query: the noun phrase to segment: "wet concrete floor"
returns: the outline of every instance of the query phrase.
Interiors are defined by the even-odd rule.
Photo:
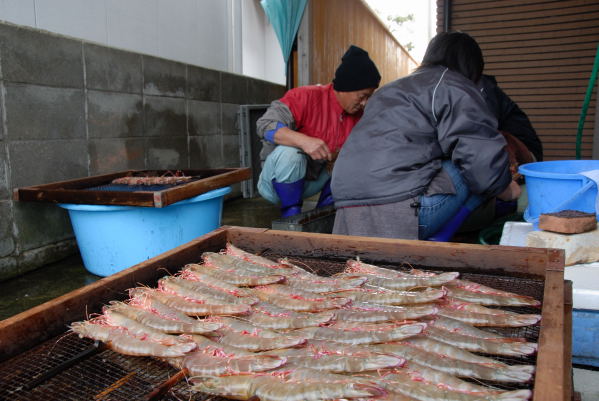
[[[2,320],[93,282],[101,278],[88,272],[85,268],[79,254],[75,254],[61,261],[47,265],[18,277],[0,283],[0,320]],[[270,228],[273,220],[279,217],[279,208],[259,197],[248,199],[241,198],[224,201],[221,224],[247,227]],[[310,206],[308,201],[306,206]]]

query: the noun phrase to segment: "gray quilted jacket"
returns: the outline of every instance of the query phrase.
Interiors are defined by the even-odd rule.
[[[471,192],[491,197],[503,191],[511,182],[505,141],[497,129],[497,123],[480,92],[473,83],[458,73],[441,66],[423,67],[408,76],[390,83],[378,90],[369,101],[362,118],[355,127],[341,150],[333,171],[332,188],[336,206],[374,205],[391,203],[413,198],[424,193],[431,194],[430,187],[432,181],[444,183],[445,188],[435,188],[434,193],[453,193],[453,186],[445,180],[433,180],[440,175],[442,159],[451,159],[460,169]]]

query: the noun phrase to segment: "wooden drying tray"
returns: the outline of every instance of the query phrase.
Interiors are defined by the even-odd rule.
[[[222,250],[228,242],[252,252],[270,251],[278,254],[298,257],[333,258],[341,260],[358,256],[367,261],[397,264],[408,263],[455,271],[481,273],[491,275],[539,279],[543,281],[542,307],[533,401],[570,401],[572,392],[570,343],[571,339],[571,294],[563,279],[564,251],[555,249],[449,243],[347,236],[224,226],[174,249],[0,322],[0,361],[6,360],[64,332],[69,323],[86,318],[87,314],[100,312],[103,305],[114,299],[124,299],[127,289],[141,285],[155,286],[158,279],[166,274],[173,274],[186,264],[199,261],[203,252]]]
[[[196,196],[203,193],[243,181],[250,178],[251,172],[249,168],[223,168],[219,169],[179,170],[186,176],[200,177],[189,182],[167,187],[161,190],[120,191],[112,190],[98,190],[93,188],[110,184],[114,179],[127,176],[141,176],[150,172],[154,175],[168,175],[169,170],[131,170],[52,183],[15,189],[13,193],[13,200],[24,201],[83,204],[136,206],[161,208],[176,202]]]

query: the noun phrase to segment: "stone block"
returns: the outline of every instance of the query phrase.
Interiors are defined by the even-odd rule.
[[[531,247],[548,248],[556,248],[565,250],[565,266],[583,263],[589,263],[599,261],[599,248],[597,245],[599,242],[599,228],[595,230],[578,234],[561,234],[544,231],[533,231],[527,234],[527,246]]]
[[[222,113],[222,131],[223,135],[232,135],[234,134],[239,135],[239,105],[233,104],[224,103],[221,105]]]
[[[248,93],[248,82],[249,78],[242,76],[223,72],[221,75],[221,87],[222,93],[221,100],[223,103],[244,104],[248,104],[249,100]]]
[[[59,140],[53,141],[41,140],[39,141],[19,141],[11,142],[8,148],[11,164],[11,180],[12,188],[42,184],[84,177],[88,176],[88,152],[86,140]]]
[[[64,87],[83,88],[82,42],[33,29],[4,24],[0,24],[0,53],[2,57],[2,74],[5,81]]]
[[[240,167],[241,163],[240,156],[240,146],[239,135],[222,135],[223,149],[223,163],[221,167],[225,168],[234,167]]]
[[[86,71],[86,85],[88,89],[96,89],[121,92],[141,94],[143,81],[142,70],[142,56],[139,54],[93,44],[84,43],[84,52]]]
[[[14,202],[14,214],[15,224],[17,228],[17,242],[21,251],[26,251],[50,244],[58,241],[68,239],[73,237],[73,233],[68,213],[66,210],[54,204],[33,202]]]
[[[145,168],[145,140],[142,138],[131,138],[127,139],[119,138],[112,138],[110,139],[91,139],[89,142],[90,168],[90,175],[97,175],[132,169],[138,169],[140,170]]]
[[[168,169],[172,170],[188,168],[188,149],[187,138],[149,138],[147,141],[147,158],[147,169]]]
[[[187,98],[197,100],[219,102],[221,97],[221,81],[220,72],[195,66],[188,65],[187,88]]]
[[[194,169],[215,168],[223,168],[222,145],[222,135],[214,135],[212,136],[198,136],[190,137],[190,168]]]
[[[248,78],[248,95],[247,104],[259,104],[270,103],[266,102],[268,86],[266,82],[261,80]]]
[[[109,138],[132,137],[138,137],[143,135],[143,101],[141,95],[110,92],[103,92],[90,90],[87,94],[88,106],[88,130],[90,138]]]
[[[215,102],[211,102],[192,100],[188,100],[189,119],[188,122],[188,131],[190,136],[201,135],[216,135],[220,134],[221,130],[220,112],[221,104]]]
[[[8,199],[11,197],[9,189],[8,180],[8,173],[9,169],[7,156],[6,151],[5,142],[0,141],[0,200]]]
[[[161,96],[184,97],[186,86],[186,65],[182,63],[177,62],[150,56],[143,56],[144,94],[150,95]]]
[[[55,139],[72,139],[85,137],[84,100],[83,91],[79,89],[61,88],[22,84],[5,84],[6,95],[5,99],[6,115],[7,138],[12,140]]]
[[[12,254],[15,250],[15,244],[13,232],[13,224],[12,201],[8,200],[3,200],[5,201],[0,201],[0,216],[3,216],[0,219],[0,257],[4,257]]]
[[[182,137],[187,137],[187,126],[186,103],[185,99],[181,98],[177,98],[145,96],[144,115],[144,122],[145,136]]]

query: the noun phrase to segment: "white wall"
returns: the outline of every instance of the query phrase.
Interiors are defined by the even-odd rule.
[[[282,51],[275,33],[266,16],[260,4],[259,0],[246,0],[242,2],[242,13],[244,17],[243,21],[242,30],[243,39],[244,43],[243,48],[243,74],[256,78],[269,77],[277,77],[276,83],[285,84],[285,63],[283,58]]]
[[[279,44],[258,0],[0,0],[0,20],[41,29],[109,46],[170,59],[213,69],[246,75],[282,84],[286,83],[284,65]]]

